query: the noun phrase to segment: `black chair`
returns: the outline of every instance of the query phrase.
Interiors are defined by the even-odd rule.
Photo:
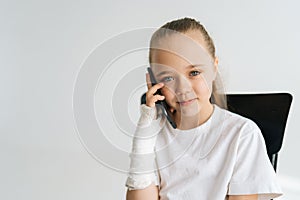
[[[261,130],[266,143],[267,150],[269,158],[276,172],[278,156],[278,154],[281,148],[282,144],[287,120],[292,100],[292,95],[288,93],[268,93],[266,94],[227,94],[227,98],[228,110],[241,115],[250,119],[254,121],[258,126]],[[145,103],[145,93],[141,98],[141,104]]]

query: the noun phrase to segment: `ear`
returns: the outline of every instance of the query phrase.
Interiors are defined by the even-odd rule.
[[[214,64],[214,79],[215,81],[218,71],[218,64],[219,62],[218,57],[215,57]]]
[[[219,58],[217,57],[216,56],[214,63],[215,67],[218,67],[219,62]]]

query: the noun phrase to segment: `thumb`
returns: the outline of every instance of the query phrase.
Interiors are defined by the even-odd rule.
[[[174,108],[170,108],[170,112],[173,113],[174,113],[175,109]]]

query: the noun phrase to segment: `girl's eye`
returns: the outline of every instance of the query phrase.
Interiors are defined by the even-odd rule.
[[[202,72],[198,71],[191,71],[190,74],[190,76],[196,76],[200,74]]]
[[[168,82],[174,80],[174,78],[170,76],[166,77],[165,77],[161,80],[164,82]]]

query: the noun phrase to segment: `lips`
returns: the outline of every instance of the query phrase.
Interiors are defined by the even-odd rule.
[[[181,106],[185,106],[189,105],[195,101],[197,99],[189,99],[191,100],[180,101],[178,102],[180,105]]]

